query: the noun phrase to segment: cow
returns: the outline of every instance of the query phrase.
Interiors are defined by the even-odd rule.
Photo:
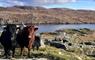
[[[32,46],[33,48],[33,52],[35,49],[35,47],[38,52],[40,45],[41,47],[41,42],[40,44],[41,40],[40,42],[40,36],[36,35],[35,38],[34,42]]]
[[[6,52],[4,54],[5,58],[9,58],[11,56],[15,57],[14,56],[16,44],[16,25],[14,24],[7,24],[7,25],[4,29],[1,35],[0,40],[0,41],[4,48],[4,52]],[[12,54],[11,52],[12,50]]]
[[[37,28],[33,25],[29,25],[31,26],[27,26],[23,28],[23,29],[19,31],[17,35],[16,40],[19,45],[21,49],[20,55],[22,56],[23,55],[23,51],[24,47],[28,48],[28,55],[30,58],[30,51],[33,46],[33,45],[35,38],[35,32],[39,29]]]

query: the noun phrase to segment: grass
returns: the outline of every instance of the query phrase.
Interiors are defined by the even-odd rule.
[[[85,55],[80,55],[80,54],[77,54],[73,52],[69,52],[61,49],[58,49],[54,47],[51,47],[51,46],[46,46],[45,48],[40,48],[40,50],[39,51],[40,53],[36,54],[36,57],[39,57],[39,54],[40,54],[41,57],[49,58],[50,60],[91,60],[92,59]],[[33,53],[35,55],[35,53]],[[38,56],[37,56],[38,55]]]
[[[93,32],[94,31],[86,28],[82,28],[84,29],[69,29],[59,30],[56,32],[65,32],[69,34],[75,34],[76,33],[80,35],[89,34]]]
[[[86,56],[88,55],[82,54],[80,53],[80,49],[76,48],[76,49],[73,50],[75,51],[66,51],[62,49],[54,48],[56,47],[47,46],[42,48],[41,48],[37,51],[32,51],[31,49],[31,57],[27,57],[27,50],[24,51],[24,56],[22,57],[19,55],[20,51],[19,47],[18,49],[17,47],[15,57],[16,59],[21,58],[46,58],[50,60],[92,60],[95,58],[91,57]]]

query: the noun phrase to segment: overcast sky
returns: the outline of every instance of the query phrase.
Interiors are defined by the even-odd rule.
[[[4,6],[5,7],[17,5],[23,6],[27,5],[28,6],[42,6],[48,8],[66,8],[79,9],[84,9],[95,10],[95,0],[0,0],[0,6]]]

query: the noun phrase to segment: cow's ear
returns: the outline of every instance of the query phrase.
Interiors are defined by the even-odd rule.
[[[34,31],[37,31],[38,29],[39,28],[35,28]]]

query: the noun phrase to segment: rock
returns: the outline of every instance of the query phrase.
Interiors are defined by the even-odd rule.
[[[44,41],[45,40],[41,39],[41,47],[45,47]]]

